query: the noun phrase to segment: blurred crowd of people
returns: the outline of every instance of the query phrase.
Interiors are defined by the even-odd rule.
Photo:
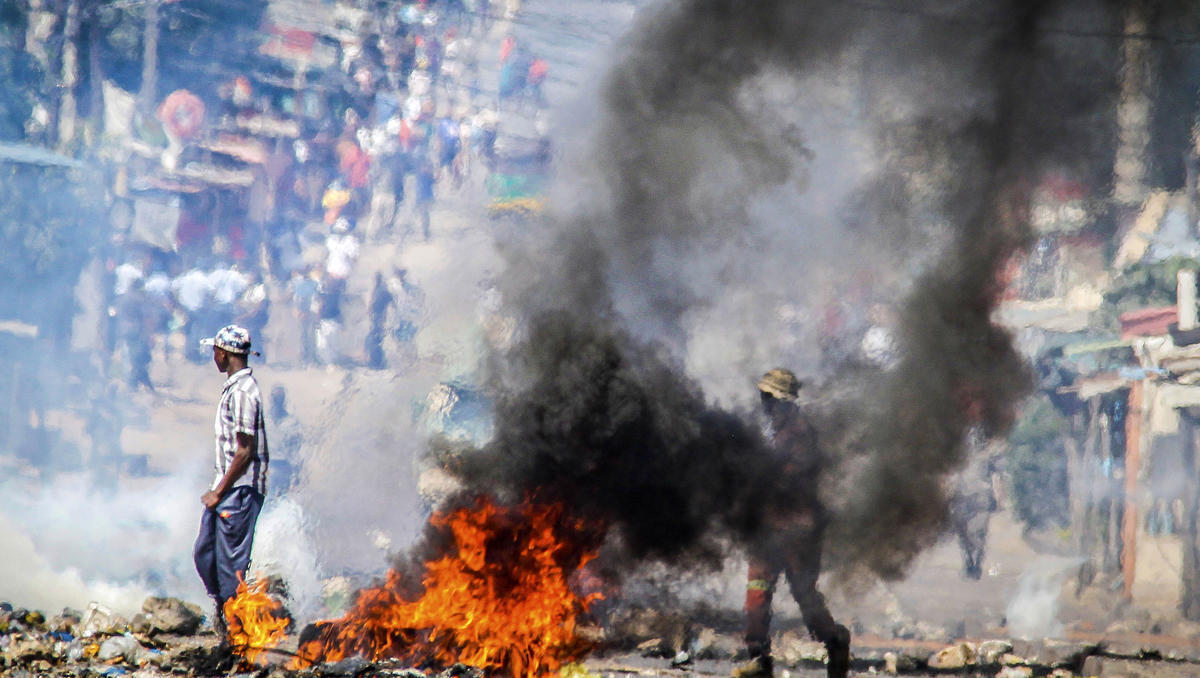
[[[256,348],[269,357],[278,324],[287,322],[299,345],[299,362],[306,365],[361,365],[378,370],[388,366],[386,344],[394,341],[399,355],[413,355],[410,344],[422,320],[422,295],[401,267],[374,259],[368,267],[360,266],[366,248],[386,242],[400,246],[433,238],[432,209],[436,200],[452,194],[495,168],[500,111],[509,106],[536,113],[545,105],[542,90],[549,67],[512,37],[489,33],[493,20],[512,16],[518,4],[478,0],[422,0],[418,2],[345,4],[347,29],[338,46],[337,75],[342,87],[324,117],[303,122],[299,139],[277,139],[262,167],[265,180],[252,187],[243,218],[204,229],[181,219],[173,252],[119,238],[107,261],[110,277],[108,350],[124,368],[130,388],[154,388],[148,369],[155,354],[169,361],[176,353],[200,363],[209,357],[197,348],[198,339],[231,321],[250,329]],[[240,76],[220,89],[224,116],[271,113],[248,79]],[[347,322],[368,327],[361,353],[342,340]],[[497,59],[498,85],[487,89],[480,83],[485,59]],[[348,286],[361,291],[347,304]]]

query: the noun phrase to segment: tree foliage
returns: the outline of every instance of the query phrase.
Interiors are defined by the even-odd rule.
[[[82,267],[93,253],[103,231],[101,227],[105,216],[96,192],[100,187],[99,179],[86,170],[70,170],[9,162],[0,164],[0,292],[0,317],[23,319],[36,324],[45,324],[50,314],[67,313],[60,305],[72,302],[70,291],[77,280]]]
[[[11,141],[23,139],[25,126],[42,92],[44,79],[39,65],[24,48],[27,19],[23,12],[11,2],[0,2],[0,80],[5,84],[0,97],[0,140]]]
[[[1011,477],[1012,491],[1017,517],[1029,527],[1035,529],[1066,526],[1069,522],[1067,460],[1063,440],[1064,432],[1069,429],[1068,423],[1044,396],[1030,398],[1023,408],[1017,423],[1008,439],[1007,462]]]
[[[1104,295],[1104,303],[1098,311],[1093,324],[1114,331],[1120,328],[1118,319],[1121,313],[1133,310],[1174,305],[1176,298],[1177,272],[1185,268],[1198,268],[1200,262],[1190,257],[1176,256],[1159,261],[1135,263],[1119,273],[1113,280]]]

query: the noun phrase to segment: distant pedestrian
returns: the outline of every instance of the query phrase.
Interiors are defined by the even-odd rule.
[[[172,320],[174,304],[170,294],[170,279],[164,272],[155,272],[146,278],[144,285],[148,307],[146,311],[147,316],[148,339],[152,349],[161,339],[161,350],[164,361],[169,359],[169,342],[167,338],[172,330]]]
[[[336,179],[329,184],[322,197],[321,204],[325,211],[324,223],[331,225],[342,215],[343,210],[346,210],[352,199],[352,192],[341,179]]]
[[[448,116],[440,119],[437,126],[438,158],[439,172],[442,177],[449,177],[456,187],[459,183],[460,177],[455,161],[460,152],[460,134],[459,123],[453,118]]]
[[[340,218],[331,226],[331,233],[327,237],[325,243],[327,252],[325,293],[340,310],[341,297],[359,254],[359,242],[350,232],[352,224],[345,218]]]
[[[416,173],[415,201],[419,226],[425,240],[430,240],[431,210],[434,199],[434,188],[436,180],[435,168],[428,160],[423,160]]]
[[[504,62],[500,72],[498,90],[498,99],[501,103],[519,95],[524,91],[527,81],[528,65],[517,56],[513,56]]]
[[[293,311],[300,325],[301,358],[303,363],[310,364],[316,362],[315,337],[317,322],[318,299],[321,289],[316,270],[311,265],[303,271],[294,272],[289,283]]]
[[[315,334],[315,342],[316,354],[318,362],[328,367],[341,362],[341,342],[342,320],[340,302],[340,297],[331,293],[326,285],[324,292],[318,296],[317,324]]]
[[[384,157],[384,165],[388,170],[389,186],[393,196],[393,202],[397,213],[405,198],[405,183],[409,168],[409,150],[411,146],[411,128],[408,122],[398,115],[389,119],[385,126],[386,134],[389,142],[387,146],[388,153]]]
[[[510,57],[516,45],[516,41],[514,37],[510,35],[506,35],[501,42],[499,53],[499,63],[502,65],[506,63]]]
[[[533,59],[530,64],[527,77],[527,85],[529,89],[529,95],[538,107],[546,105],[543,90],[543,85],[548,75],[549,67],[545,59],[539,57]]]
[[[125,348],[125,356],[128,363],[127,386],[134,391],[143,386],[153,394],[154,390],[149,373],[149,365],[151,361],[151,343],[149,330],[151,303],[144,290],[143,279],[137,278],[130,284],[130,288],[117,299],[117,318],[121,342]]]
[[[485,166],[491,171],[495,169],[496,153],[496,143],[498,135],[498,112],[493,109],[489,108],[480,111],[476,116],[475,124],[479,132],[477,153],[483,158]]]
[[[368,367],[372,369],[382,369],[386,367],[386,361],[383,348],[383,341],[386,334],[385,326],[388,310],[395,305],[395,299],[388,289],[382,273],[376,273],[374,286],[369,303],[369,329],[364,346],[364,350]]]
[[[958,541],[963,559],[963,577],[977,581],[982,577],[990,515],[997,510],[998,504],[993,484],[993,478],[999,465],[1003,445],[997,445],[987,439],[979,425],[969,429],[966,439],[967,465],[954,476],[949,510],[951,527]]]

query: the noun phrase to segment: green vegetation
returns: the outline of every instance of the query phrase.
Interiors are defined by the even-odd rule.
[[[4,91],[0,98],[0,140],[8,141],[24,139],[26,123],[39,99],[43,78],[39,65],[24,49],[26,22],[24,15],[15,3],[0,3],[0,81],[5,82]]]
[[[62,329],[70,325],[62,319],[71,317],[73,300],[72,289],[82,268],[99,243],[106,217],[102,209],[103,201],[96,194],[102,187],[99,178],[87,171],[14,163],[0,164],[0,282],[0,317],[19,319],[43,326]]]
[[[1118,315],[1128,311],[1147,308],[1169,306],[1175,303],[1176,291],[1176,276],[1179,270],[1186,267],[1200,267],[1200,262],[1190,257],[1177,256],[1157,262],[1139,262],[1125,269],[1114,278],[1104,296],[1104,303],[1093,318],[1093,325],[1098,329],[1113,331],[1119,330]]]
[[[1012,486],[1012,495],[1018,518],[1031,529],[1060,528],[1069,525],[1069,514],[1067,490],[1067,459],[1062,440],[1069,428],[1068,422],[1044,396],[1035,396],[1026,401],[1015,426],[1008,439],[1007,460]]]

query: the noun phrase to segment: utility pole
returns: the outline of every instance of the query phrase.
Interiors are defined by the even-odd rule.
[[[1181,535],[1182,546],[1181,597],[1180,611],[1184,618],[1193,621],[1200,621],[1200,533],[1197,522],[1200,515],[1200,493],[1198,489],[1197,439],[1200,434],[1197,418],[1197,408],[1181,409],[1180,428],[1183,446],[1183,471],[1187,480],[1182,499],[1184,503],[1184,514]]]
[[[157,58],[159,34],[159,5],[162,0],[147,0],[145,4],[145,18],[143,65],[142,80],[137,103],[144,113],[151,110],[157,98],[156,94],[157,78]]]
[[[61,51],[56,46],[57,31],[61,18],[57,3],[47,0],[29,0],[28,26],[25,38],[25,49],[40,65],[45,75],[42,85],[37,93],[38,106],[35,118],[38,124],[36,133],[28,138],[30,142],[48,146],[53,144],[57,126],[58,95],[56,84],[61,67]]]
[[[91,117],[91,126],[97,138],[103,133],[105,121],[103,101],[103,86],[105,78],[100,46],[103,38],[99,19],[96,15],[98,8],[94,2],[89,8],[92,14],[87,25],[90,46],[88,71],[90,88],[89,97],[89,109]]]
[[[1116,109],[1118,146],[1114,163],[1113,203],[1119,230],[1126,231],[1132,226],[1146,197],[1147,156],[1150,143],[1151,98],[1154,53],[1147,37],[1150,27],[1150,13],[1147,0],[1132,0],[1126,8],[1120,79],[1120,98]],[[1144,452],[1143,437],[1144,382],[1139,381],[1132,384],[1129,392],[1127,409],[1124,492],[1124,506],[1120,529],[1120,564],[1123,577],[1123,597],[1131,600],[1136,571],[1136,552],[1139,527],[1138,482],[1141,458]]]
[[[1145,37],[1149,30],[1148,9],[1144,1],[1136,0],[1129,4],[1126,11],[1120,80],[1120,97],[1117,107],[1118,145],[1114,166],[1115,180],[1113,190],[1114,202],[1123,207],[1135,209],[1140,206],[1146,195],[1147,154],[1150,141],[1152,54],[1150,41]]]
[[[63,41],[61,86],[63,91],[58,118],[58,146],[61,151],[72,141],[75,135],[77,108],[75,89],[79,79],[78,37],[80,26],[81,0],[68,0],[63,32]]]

